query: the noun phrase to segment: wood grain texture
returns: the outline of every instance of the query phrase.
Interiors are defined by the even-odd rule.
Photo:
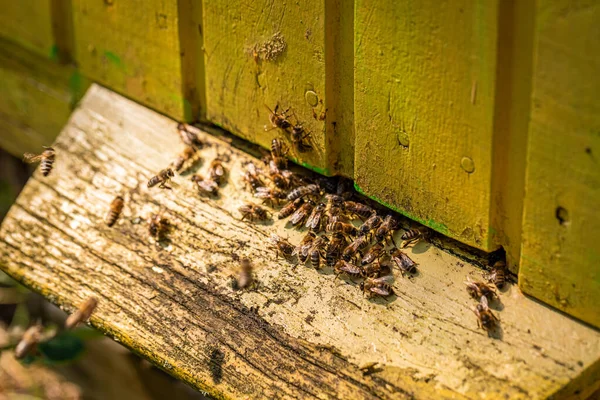
[[[73,0],[73,12],[76,58],[82,74],[125,95],[178,120],[192,120],[195,116],[193,111],[197,105],[194,98],[185,98],[188,94],[193,96],[190,85],[191,71],[184,75],[184,67],[191,65],[183,58],[188,56],[193,57],[191,53],[186,54],[180,46],[178,0],[158,1],[113,1]],[[181,15],[182,18],[193,18],[191,13]],[[183,90],[186,83],[187,90]]]
[[[52,0],[24,1],[1,0],[0,3],[0,36],[6,39],[18,44],[28,50],[46,58],[56,59],[58,51],[58,47],[53,33],[52,22]]]
[[[337,172],[328,160],[336,161],[325,135],[325,122],[313,119],[313,105],[317,105],[317,114],[322,111],[317,101],[323,101],[325,107],[330,106],[326,91],[325,16],[325,1],[317,0],[295,3],[264,0],[257,2],[249,0],[205,1],[203,5],[204,23],[203,27],[206,71],[207,116],[210,121],[248,140],[268,148],[273,138],[280,136],[289,142],[289,137],[277,128],[265,133],[264,126],[269,124],[269,112],[265,106],[273,109],[277,103],[284,109],[290,107],[298,119],[312,135],[314,150],[306,153],[293,152],[292,156],[299,163],[327,175]],[[280,52],[264,53],[258,52],[256,61],[253,53],[258,49],[271,48],[275,35],[279,35],[286,48]]]
[[[0,228],[0,266],[12,276],[69,311],[92,293],[100,298],[98,309],[91,319],[93,325],[177,377],[219,398],[503,398],[542,399],[559,390],[577,391],[580,376],[597,376],[600,356],[600,333],[523,296],[514,285],[500,295],[504,308],[498,314],[502,322],[501,340],[491,338],[478,328],[462,281],[467,274],[477,279],[479,270],[424,242],[408,252],[420,266],[420,274],[412,279],[398,277],[395,285],[399,296],[388,300],[364,298],[356,286],[334,277],[331,271],[319,272],[283,261],[267,248],[267,239],[274,231],[297,243],[301,234],[284,228],[282,221],[266,225],[242,223],[236,208],[249,198],[240,175],[243,163],[255,159],[220,140],[200,132],[210,145],[202,151],[205,161],[199,172],[204,173],[210,159],[218,154],[229,155],[229,179],[218,199],[199,198],[188,179],[176,176],[173,191],[148,190],[145,182],[183,149],[176,136],[175,122],[94,84],[54,145],[58,153],[55,169],[46,180],[36,171]],[[234,272],[233,252],[253,259],[258,287],[248,292],[232,291],[230,277]],[[159,246],[148,237],[145,216],[163,209],[176,228],[167,244]],[[107,228],[102,219],[116,194],[124,195],[127,203],[121,218],[113,228]],[[357,366],[373,360],[382,364],[382,370],[364,377]]]
[[[498,1],[434,1],[384,2],[375,8],[369,1],[358,0],[356,4],[355,21],[355,113],[356,135],[355,181],[363,192],[409,217],[460,241],[487,251],[498,246],[490,240],[492,152],[497,36]]]
[[[532,108],[528,153],[528,162],[523,232],[523,241],[519,283],[525,292],[600,328],[600,253],[598,242],[600,235],[600,215],[597,208],[600,203],[600,102],[598,98],[600,79],[597,72],[600,65],[600,56],[598,52],[600,5],[595,2],[577,1],[540,1],[536,13],[536,34]]]
[[[24,152],[40,152],[43,146],[52,143],[66,122],[77,101],[82,97],[89,84],[72,66],[57,64],[45,58],[25,50],[19,46],[4,40],[0,40],[0,131],[0,147],[20,158]]]

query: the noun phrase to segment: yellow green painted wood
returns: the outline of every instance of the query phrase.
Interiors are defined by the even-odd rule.
[[[289,138],[277,128],[265,133],[264,126],[269,124],[269,112],[266,107],[273,109],[277,103],[285,109],[289,107],[297,118],[312,135],[314,150],[306,153],[293,152],[292,157],[302,164],[327,175],[335,172],[329,163],[330,147],[325,136],[325,122],[313,119],[313,106],[317,106],[317,114],[321,113],[320,100],[327,108],[329,100],[326,88],[325,15],[326,9],[324,0],[311,0],[303,2],[291,2],[236,0],[227,2],[206,0],[203,4],[204,22],[203,26],[206,74],[207,119],[238,135],[268,148],[273,137]]]
[[[88,0],[73,0],[73,11],[76,58],[82,74],[160,112],[179,120],[195,120],[199,114],[199,105],[194,91],[189,90],[194,72],[187,70],[194,64],[183,58],[194,56],[193,52],[187,52],[180,45],[180,33],[194,35],[191,31],[180,32],[180,17],[185,19],[194,17],[189,13],[179,13],[178,0],[129,1],[109,0],[104,1]],[[182,2],[182,8],[189,11],[191,7],[190,2]],[[185,27],[191,26],[186,19]]]
[[[50,145],[68,120],[69,116],[77,101],[83,96],[89,84],[72,66],[60,65],[37,54],[32,53],[9,41],[0,40],[0,132],[0,147],[13,154],[19,156],[26,152],[39,152],[42,145]]]
[[[591,1],[540,0],[536,12],[536,33],[532,104],[527,163],[526,194],[524,206],[522,254],[518,283],[523,291],[595,326],[600,327],[600,99],[600,54],[598,47],[600,36],[600,3]]]
[[[52,24],[52,0],[19,1],[9,0],[0,0],[0,36],[19,44],[23,47],[44,57],[51,58],[57,57],[57,45],[53,35]]]
[[[356,136],[355,175],[356,183],[362,191],[408,216],[442,233],[479,248],[491,251],[495,246],[490,239],[492,154],[497,35],[498,7],[497,1],[385,1],[374,7],[370,1],[356,0],[355,27],[355,112]]]

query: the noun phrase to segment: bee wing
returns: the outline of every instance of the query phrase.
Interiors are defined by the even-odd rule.
[[[379,287],[371,287],[369,290],[374,293],[383,296],[388,296],[392,293],[386,289]]]
[[[488,309],[489,307],[489,305],[488,300],[486,296],[481,296],[480,300],[480,304],[485,308],[483,309]]]
[[[38,155],[31,153],[25,153],[23,156],[23,161],[27,163],[33,163],[41,161],[42,157],[42,155]]]
[[[392,284],[394,281],[394,276],[392,275],[387,275],[371,280],[375,283],[383,283]]]

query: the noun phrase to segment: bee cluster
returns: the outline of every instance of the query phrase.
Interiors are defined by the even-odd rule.
[[[497,292],[490,284],[494,284],[499,289],[503,288],[506,282],[506,264],[504,260],[500,260],[495,262],[489,274],[485,274],[484,278],[489,282],[475,281],[468,279],[464,282],[468,293],[471,297],[479,302],[472,310],[475,314],[477,318],[478,326],[488,332],[495,330],[498,326],[499,320],[490,309],[491,302],[499,303],[500,299]]]

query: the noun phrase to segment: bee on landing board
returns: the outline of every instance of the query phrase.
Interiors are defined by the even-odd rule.
[[[191,176],[191,181],[195,183],[197,187],[200,194],[205,195],[210,195],[214,196],[218,195],[219,187],[217,183],[211,179],[204,179],[200,174],[196,174]]]
[[[485,297],[491,300],[499,297],[493,287],[483,282],[479,281],[472,281],[468,276],[466,281],[464,281],[467,291],[471,297],[478,300],[482,297]]]
[[[326,206],[324,203],[319,203],[314,209],[306,221],[305,227],[317,233],[321,231],[323,226],[324,214]]]
[[[187,146],[184,150],[175,160],[172,164],[174,170],[181,174],[185,173],[199,161],[199,158],[195,157],[197,152],[195,148],[191,146]]]
[[[308,258],[310,250],[316,237],[314,232],[309,231],[303,238],[302,240],[296,248],[295,252],[300,262],[305,263]]]
[[[311,213],[314,207],[314,202],[310,200],[301,205],[290,217],[289,222],[294,226],[301,226]]]
[[[110,208],[105,218],[105,221],[108,226],[111,227],[113,226],[119,217],[123,209],[124,205],[124,200],[122,196],[118,196],[110,203]]]
[[[394,294],[394,290],[392,286],[391,286],[395,278],[391,275],[388,275],[377,278],[367,278],[360,284],[360,288],[363,292],[368,294],[368,297],[375,295],[386,297]]]
[[[373,231],[377,229],[382,222],[382,220],[379,216],[374,213],[373,215],[372,215],[359,227],[358,234],[362,236],[371,234]]]
[[[27,355],[36,351],[38,343],[41,341],[42,337],[43,330],[43,326],[39,323],[29,327],[25,332],[20,340],[16,346],[14,350],[14,355],[16,359],[22,359]]]
[[[374,214],[374,210],[370,207],[364,204],[352,201],[344,201],[344,209],[349,213],[357,216],[363,220],[363,221],[368,219]]]
[[[225,178],[226,170],[221,159],[216,157],[211,163],[208,170],[209,174],[209,179],[219,185],[223,184]]]
[[[388,214],[380,225],[376,230],[375,235],[377,242],[387,242],[389,239],[396,247],[396,244],[393,238],[393,234],[396,229],[398,225],[398,221],[394,217],[392,214]]]
[[[320,189],[318,185],[314,184],[310,184],[308,185],[302,186],[295,189],[290,192],[287,197],[287,200],[292,201],[303,197],[320,195]]]
[[[302,198],[298,198],[284,206],[279,212],[278,217],[278,219],[284,219],[291,215],[297,210],[301,207],[300,206],[305,202]]]
[[[362,276],[363,272],[362,268],[351,263],[343,260],[338,260],[335,264],[333,268],[337,278],[340,274],[345,274],[352,278],[357,278]]]
[[[237,280],[237,289],[244,289],[250,286],[253,282],[253,272],[252,274],[253,269],[251,261],[245,257],[240,260],[240,271]]]
[[[485,276],[489,283],[493,283],[498,289],[502,289],[506,282],[506,264],[504,261],[500,260],[494,264],[490,273]]]
[[[80,305],[78,309],[66,319],[65,324],[65,329],[69,330],[74,328],[78,325],[87,321],[97,306],[98,302],[97,298],[91,295],[84,303]]]
[[[340,258],[343,250],[347,244],[347,241],[344,235],[340,233],[334,233],[330,240],[326,251],[325,258],[327,266],[333,267],[337,262]]]
[[[275,248],[278,256],[282,253],[283,257],[288,259],[293,257],[295,248],[292,244],[290,244],[288,240],[282,238],[275,234],[272,234],[270,238],[271,242]]]
[[[188,130],[188,125],[183,123],[179,123],[177,127],[179,135],[183,143],[187,146],[193,147],[197,149],[202,148],[204,144],[204,142],[200,140],[197,134]]]
[[[55,159],[56,154],[55,150],[51,147],[47,147],[43,146],[45,150],[40,154],[38,155],[30,153],[25,153],[23,157],[23,161],[27,163],[35,163],[40,162],[41,166],[42,176],[48,176],[52,170]]]
[[[370,240],[365,236],[359,236],[345,248],[342,254],[342,260],[349,261],[358,254],[362,258],[362,251],[370,244]]]
[[[269,219],[269,212],[262,207],[251,203],[247,203],[242,206],[238,208],[239,211],[242,215],[242,221],[248,219],[251,221],[265,221]]]
[[[272,207],[279,204],[279,203],[286,198],[286,193],[281,190],[276,188],[266,187],[257,187],[255,190],[254,197],[259,198],[263,200],[263,204],[268,203]]]
[[[271,143],[271,156],[275,166],[278,169],[285,169],[287,166],[287,158],[286,158],[288,151],[287,147],[280,139],[274,138]]]
[[[349,223],[341,222],[337,221],[339,222],[332,222],[328,223],[326,227],[326,231],[329,232],[341,233],[346,235],[355,236],[357,232],[357,230],[355,226]]]
[[[402,234],[401,238],[404,242],[401,247],[404,248],[408,246],[409,244],[417,242],[422,239],[425,239],[426,235],[427,235],[424,227],[420,227],[422,228],[415,229],[411,229],[407,231]]]
[[[254,190],[258,187],[264,187],[265,185],[262,178],[262,172],[254,163],[250,162],[245,165],[246,172],[243,175],[244,182],[248,185]]]
[[[479,304],[472,309],[477,317],[478,328],[479,327],[489,332],[495,328],[499,320],[493,313],[489,308],[487,296],[481,296]]]
[[[309,250],[309,255],[311,264],[313,268],[317,269],[321,269],[321,259],[325,257],[325,250],[328,243],[329,242],[326,236],[319,236],[314,240],[310,249]]]
[[[147,187],[151,188],[159,184],[159,188],[171,190],[172,188],[166,185],[171,179],[174,175],[172,168],[168,168],[160,171],[157,175],[152,177],[148,182]]]
[[[376,243],[367,251],[361,261],[361,265],[363,265],[364,266],[374,262],[382,257],[385,253],[385,247],[380,243]]]
[[[390,251],[390,256],[392,260],[397,265],[401,272],[402,276],[406,273],[412,274],[416,272],[416,263],[404,252],[399,249],[394,249],[396,250]]]
[[[362,267],[363,277],[368,278],[368,277],[375,278],[380,277],[386,275],[392,275],[392,265],[388,262],[383,262],[380,260],[376,260],[376,261]]]
[[[148,230],[149,234],[154,238],[156,242],[161,242],[169,231],[171,227],[170,223],[168,219],[163,217],[163,211],[151,215],[148,220],[149,225]]]

